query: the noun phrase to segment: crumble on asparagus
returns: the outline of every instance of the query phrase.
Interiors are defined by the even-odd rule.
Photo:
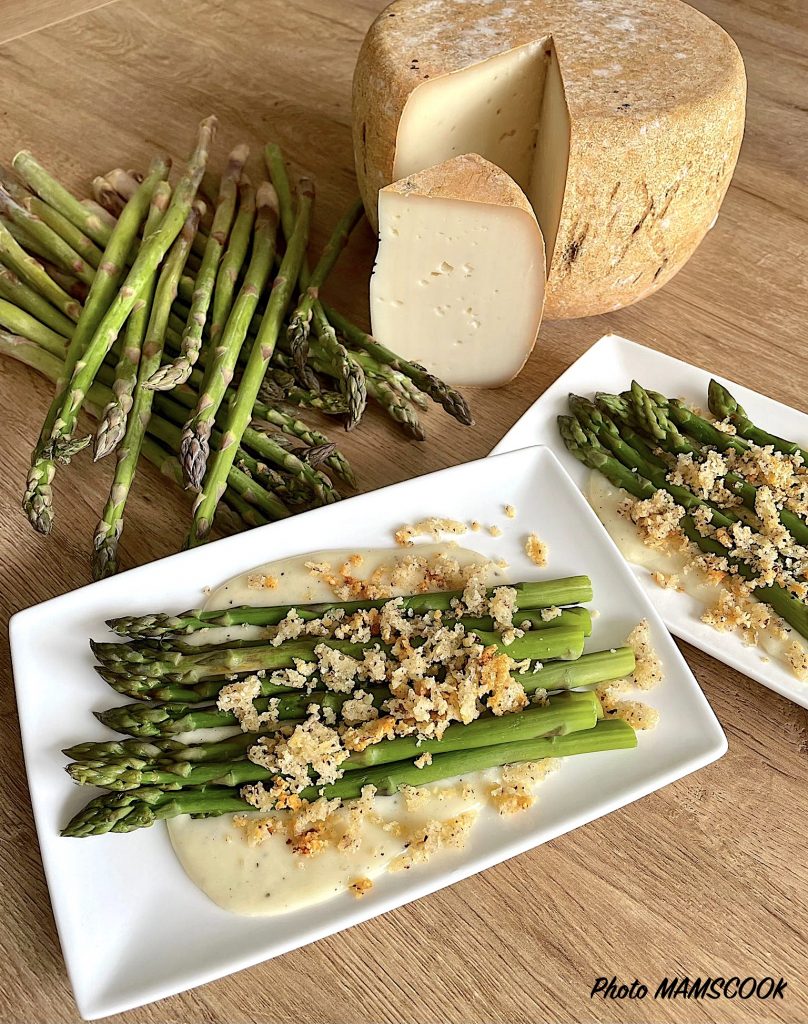
[[[571,416],[559,416],[559,429],[570,453],[629,493],[617,511],[634,525],[643,544],[684,559],[681,573],[653,572],[652,577],[660,586],[682,589],[682,576],[693,576],[720,587],[717,598],[701,615],[702,622],[720,631],[735,631],[747,645],[757,645],[769,639],[784,642],[782,657],[798,679],[808,679],[808,512],[808,453],[792,442],[773,436],[755,425],[725,387],[713,379],[708,388],[709,413],[698,412],[681,400],[670,400],[635,383],[621,395],[598,394],[593,402],[571,394],[569,401]]]

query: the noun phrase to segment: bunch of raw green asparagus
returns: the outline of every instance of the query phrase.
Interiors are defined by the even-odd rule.
[[[238,790],[246,783],[272,782],[272,772],[248,759],[247,752],[261,736],[298,724],[314,704],[339,715],[350,694],[328,689],[314,672],[305,690],[271,682],[272,671],[317,661],[314,649],[320,642],[359,659],[370,646],[385,651],[385,645],[327,638],[287,640],[275,646],[271,642],[274,627],[291,611],[290,606],[249,607],[214,611],[193,610],[179,615],[159,614],[111,619],[109,627],[129,641],[92,644],[100,675],[118,692],[139,700],[96,714],[103,724],[131,738],[78,744],[64,752],[73,759],[67,770],[76,783],[103,787],[112,791],[91,801],[63,830],[68,837],[130,831],[179,814],[213,815],[253,809]],[[540,690],[553,694],[548,701],[499,717],[485,712],[469,725],[451,724],[439,741],[408,736],[381,740],[348,757],[340,780],[321,787],[315,775],[301,797],[359,797],[363,786],[374,785],[380,794],[392,794],[405,784],[419,785],[509,763],[636,746],[634,729],[619,719],[604,721],[594,687],[632,674],[636,659],[630,646],[583,654],[585,639],[591,633],[591,614],[577,603],[592,600],[588,576],[518,584],[516,621],[527,631],[505,646],[490,617],[456,619],[483,644],[498,648],[516,661],[530,659],[529,669],[513,673],[528,695]],[[214,741],[181,742],[174,737],[189,731],[238,726],[237,716],[215,704],[223,686],[256,673],[261,684],[254,708],[263,713],[273,701],[273,722],[262,732],[238,732]],[[403,606],[416,617],[439,609],[450,622],[458,592],[439,592],[405,597]],[[216,626],[261,628],[259,637],[200,646],[192,641]],[[305,622],[339,608],[348,614],[383,605],[379,600],[295,606]],[[374,705],[383,712],[392,695],[385,684],[369,687]],[[561,613],[545,620],[541,609],[565,605]],[[427,752],[432,763],[418,768],[413,762]]]
[[[194,153],[173,187],[168,183],[170,160],[156,157],[145,175],[116,169],[93,180],[94,200],[76,200],[27,151],[16,154],[11,172],[0,174],[0,352],[28,363],[55,382],[55,394],[32,456],[23,506],[34,528],[48,534],[53,522],[52,477],[92,440],[77,433],[79,412],[88,410],[98,421],[93,445],[96,459],[116,452],[114,479],[94,538],[95,577],[114,572],[126,503],[141,455],[196,493],[188,544],[205,540],[222,503],[241,526],[258,525],[340,497],[332,477],[352,488],[356,482],[350,466],[327,436],[297,419],[295,405],[342,418],[348,430],[360,421],[369,396],[413,437],[424,438],[417,411],[434,401],[465,425],[473,422],[464,398],[421,367],[398,357],[320,300],[320,291],[363,212],[357,200],[335,227],[317,262],[310,268],[307,256],[314,198],[314,183],[302,177],[292,189],[280,149],[270,143],[264,154],[269,177],[255,188],[245,173],[247,146],[235,147],[218,182],[207,169],[217,121],[211,117],[201,123]]]
[[[690,456],[698,466],[713,452],[749,453],[755,446],[799,458],[796,465],[808,464],[808,452],[792,442],[773,435],[755,425],[724,385],[711,379],[707,398],[712,420],[688,407],[683,400],[668,398],[633,381],[629,390],[619,395],[597,393],[593,401],[572,394],[569,398],[570,415],[558,416],[558,426],[566,447],[579,461],[603,474],[611,483],[639,499],[652,498],[660,489],[671,496],[684,513],[679,525],[687,538],[704,553],[724,559],[731,572],[755,584],[758,574],[753,543],[748,554],[699,529],[693,515],[699,508],[707,509],[710,526],[719,530],[741,523],[753,530],[753,539],[764,527],[758,514],[760,486],[749,481],[742,473],[728,471],[720,481],[732,500],[725,502],[714,501],[670,479],[678,455]],[[808,638],[808,605],[800,592],[804,587],[775,582],[753,586],[752,595],[769,606],[802,636]],[[782,504],[776,509],[781,525],[799,548],[808,546],[808,520]],[[789,548],[790,553],[779,553],[780,566],[791,576],[797,549]]]

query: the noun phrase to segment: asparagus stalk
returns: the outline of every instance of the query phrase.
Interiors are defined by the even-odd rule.
[[[265,525],[273,520],[263,514],[260,509],[246,501],[241,495],[233,491],[229,485],[224,498],[227,505],[235,512],[242,523],[248,527],[255,527]],[[179,474],[178,483],[185,484],[181,468],[178,462]]]
[[[426,752],[443,756],[447,753],[473,750],[498,744],[516,743],[541,737],[566,735],[594,728],[601,714],[600,703],[592,692],[556,697],[545,706],[503,716],[484,715],[467,725],[458,723],[448,726],[440,740],[420,740],[413,736],[382,741],[348,757],[341,766],[345,772],[361,771],[376,766],[405,762]],[[134,757],[127,753],[117,756],[107,755],[102,759],[82,759],[67,766],[68,775],[80,785],[94,785],[116,791],[125,791],[144,786],[158,786],[172,791],[199,785],[236,785],[273,779],[273,772],[246,759],[230,759],[246,752],[258,737],[247,736],[208,745],[203,759],[192,760],[181,758],[156,762]]]
[[[591,692],[573,692],[551,698],[545,705],[532,707],[523,712],[499,717],[486,713],[467,725],[458,723],[448,726],[440,740],[429,740],[411,736],[382,741],[350,756],[341,764],[345,771],[350,771],[417,757],[424,752],[440,753],[551,734],[561,734],[593,728],[603,714],[599,699]],[[210,774],[218,777],[224,764],[241,760],[260,737],[277,731],[283,724],[275,723],[267,732],[238,734],[219,741],[184,744],[167,738],[152,744],[134,739],[112,742],[78,744],[63,752],[77,762],[67,769],[77,782],[102,786],[113,789],[133,788],[139,785],[164,785],[165,781],[152,777],[135,779],[127,773],[134,771],[160,771],[182,776],[184,785],[206,784],[211,778],[194,777],[192,770],[195,765],[216,765]],[[115,785],[126,773],[126,786]]]
[[[67,339],[73,332],[74,324],[68,317],[50,304],[40,293],[29,287],[19,277],[0,263],[0,296],[17,307],[29,313],[42,324]]]
[[[364,214],[364,208],[361,200],[356,199],[337,223],[322,252],[320,259],[308,278],[297,306],[291,316],[286,330],[292,356],[297,365],[305,364],[307,356],[307,345],[313,309],[319,298],[319,292],[334,267],[354,228]]]
[[[327,354],[329,364],[338,383],[339,390],[345,399],[347,411],[345,426],[350,430],[359,422],[366,406],[367,390],[363,372],[347,350],[339,342],[326,316],[319,298],[319,289],[332,268],[356,221],[351,222],[355,213],[361,217],[361,212],[354,206],[338,225],[324,252],[313,279],[305,256],[301,264],[299,278],[301,288],[307,297],[296,327],[291,331],[292,355],[297,374],[305,385],[313,375],[306,364],[308,348],[308,324],[302,324],[305,317],[312,316],[318,341]],[[278,193],[282,227],[287,240],[291,237],[294,226],[294,205],[285,164],[281,150],[276,144],[270,143],[265,149],[265,158],[269,172]],[[316,292],[307,292],[313,280]]]
[[[158,228],[141,246],[121,288],[85,348],[80,362],[76,365],[52,429],[48,445],[50,453],[65,458],[65,451],[71,440],[76,425],[77,417],[87,391],[129,314],[134,306],[143,287],[156,270],[185,223],[206,165],[209,149],[215,130],[216,120],[212,116],[201,123],[196,149],[185,173],[176,186],[169,207]]]
[[[53,354],[26,338],[0,331],[0,354],[9,356],[37,371],[55,384],[63,365],[63,358]],[[182,482],[182,472],[178,459],[151,437],[146,437],[143,446],[143,456],[162,473],[181,486]],[[88,412],[98,419],[102,409],[109,405],[112,395],[108,388],[96,382],[89,391],[86,407]],[[225,497],[229,507],[242,511],[244,507],[239,501],[239,497],[231,490],[230,481]],[[263,525],[263,521],[253,509],[244,520],[245,526]],[[159,420],[153,416],[149,426],[150,431],[154,431]],[[173,439],[176,449],[178,445],[178,432]]]
[[[330,444],[329,439],[322,433],[304,423],[292,415],[262,402],[259,397],[253,408],[253,416],[260,420],[278,427],[286,434],[298,438],[311,448]],[[356,478],[347,459],[340,452],[336,451],[324,461],[349,487],[356,488]]]
[[[151,413],[153,392],[143,386],[160,363],[166,326],[171,305],[176,295],[178,281],[188,256],[203,206],[199,201],[195,201],[176,240],[169,251],[157,282],[138,369],[138,381],[140,385],[136,392],[116,466],[112,487],[94,537],[93,575],[96,580],[117,572],[117,549],[123,526],[124,509],[132,485]],[[150,235],[143,243],[148,245]]]
[[[47,450],[53,429],[57,422],[63,404],[68,395],[68,383],[80,359],[93,338],[118,287],[125,259],[148,208],[157,183],[166,178],[169,168],[167,161],[158,158],[152,164],[149,174],[110,234],[103,258],[67,349],[62,370],[56,384],[56,393],[47,415],[34,451],[23,502],[23,506],[34,528],[43,533],[49,533],[52,525],[52,498],[51,485],[55,469],[54,455]]]
[[[63,358],[65,351],[65,338],[49,328],[11,302],[0,298],[0,327],[13,334],[24,337],[37,344],[52,354]]]
[[[228,245],[217,274],[213,296],[212,314],[210,330],[210,345],[212,350],[216,346],[228,320],[238,279],[249,248],[256,217],[256,193],[248,179],[243,177],[238,188],[238,211]]]
[[[95,714],[104,725],[118,732],[144,738],[167,737],[199,729],[238,726],[235,715],[212,706],[203,706],[188,702],[159,702],[150,700],[112,708]],[[528,694],[542,688],[548,692],[573,689],[577,687],[593,688],[603,683],[630,676],[636,666],[633,650],[627,646],[615,649],[585,654],[573,662],[547,662],[540,671],[514,675]],[[309,705],[314,704],[339,712],[342,706],[352,695],[314,689],[311,693],[289,693],[277,695],[279,720],[286,723],[304,716]],[[377,707],[390,696],[386,687],[369,688]],[[267,711],[269,697],[259,697],[254,703],[257,712]]]
[[[231,152],[225,173],[222,179],[211,231],[209,235],[195,285],[192,301],[183,335],[180,355],[171,362],[157,370],[149,381],[147,386],[160,390],[167,390],[187,381],[201,350],[203,333],[221,259],[233,222],[236,207],[238,182],[249,154],[249,148],[245,145],[240,145]]]
[[[107,620],[107,624],[114,632],[124,636],[159,639],[192,633],[210,626],[234,626],[241,625],[270,626],[277,625],[294,608],[299,616],[306,621],[321,617],[328,611],[342,609],[348,615],[363,609],[382,608],[389,598],[348,602],[328,602],[312,604],[265,606],[239,606],[218,610],[195,609],[176,615],[158,613],[136,616],[123,616]],[[549,580],[511,584],[516,591],[517,614],[526,609],[537,609],[576,604],[592,601],[592,586],[589,576],[580,575]],[[406,596],[402,598],[402,609],[421,616],[428,611],[451,611],[454,602],[462,597],[462,591],[454,590]],[[489,588],[486,595],[490,600],[496,588]]]
[[[270,365],[260,392],[261,400],[270,403],[283,402],[296,406],[315,409],[326,415],[342,415],[348,410],[343,396],[334,391],[313,391],[297,386],[292,376],[281,369]]]
[[[0,212],[11,222],[22,228],[26,235],[37,242],[57,265],[86,284],[90,284],[94,276],[94,269],[58,234],[43,221],[24,206],[18,203],[4,187],[0,186]]]
[[[22,151],[15,156],[12,162],[14,169],[27,186],[101,247],[107,247],[113,231],[109,220],[100,215],[96,210],[76,200],[74,196],[53,178],[35,159],[30,152]]]
[[[202,389],[192,416],[186,421],[183,431],[181,446],[183,466],[188,486],[198,490],[202,487],[210,449],[210,438],[216,415],[231,383],[238,357],[244,342],[249,324],[268,281],[275,250],[275,239],[278,219],[277,200],[274,190],[268,182],[260,186],[255,200],[257,209],[252,253],[243,284],[230,313],[220,341],[211,334],[211,352]],[[221,273],[229,274],[224,265]]]
[[[716,418],[729,421],[736,429],[741,437],[761,447],[772,446],[775,450],[788,455],[800,455],[804,465],[808,465],[808,451],[795,443],[781,438],[756,426],[744,410],[727,389],[716,380],[711,379],[708,388],[708,407]]]
[[[0,222],[0,260],[23,281],[38,293],[65,316],[74,322],[78,320],[81,312],[81,305],[47,274],[42,265],[21,247],[2,222]]]
[[[133,404],[133,394],[138,378],[138,372],[151,311],[155,281],[152,277],[134,307],[126,323],[123,342],[112,385],[113,399],[105,409],[96,429],[94,456],[96,460],[102,458],[116,448],[124,437],[130,412]],[[167,208],[170,197],[171,189],[167,182],[160,182],[153,194],[144,232],[145,238],[158,226]]]
[[[22,200],[22,205],[47,225],[51,230],[84,259],[89,266],[97,270],[103,256],[103,250],[98,246],[82,231],[55,209],[37,196],[31,195]]]
[[[349,773],[336,783],[320,788],[313,786],[302,791],[301,797],[315,800],[320,793],[328,798],[354,799],[360,797],[363,786],[373,785],[379,795],[393,795],[404,785],[422,785],[506,764],[609,750],[626,749],[636,746],[636,733],[622,720],[600,721],[593,729],[559,736],[545,737],[472,749],[433,756],[431,764],[420,769],[408,761]],[[64,836],[83,837],[111,832],[127,832],[152,825],[156,821],[186,813],[212,815],[255,810],[230,787],[211,787],[173,792],[147,787],[125,793],[107,794],[92,801],[74,817],[62,832]]]
[[[264,673],[294,667],[296,661],[311,662],[316,660],[315,649],[321,644],[355,658],[363,657],[366,645],[350,641],[327,638],[289,641],[278,646],[264,645],[245,647],[218,648],[198,654],[189,654],[179,651],[141,651],[124,644],[91,643],[94,654],[101,664],[99,673],[118,692],[134,697],[150,694],[155,699],[174,701],[199,701],[215,697],[224,683],[224,677],[245,673]],[[475,634],[480,643],[506,653],[516,661],[527,659],[572,661],[581,657],[584,640],[583,631],[574,627],[560,627],[529,632],[505,646],[499,634],[480,632]],[[277,685],[261,678],[261,696],[268,696],[290,691],[291,687]],[[389,652],[389,646],[379,645],[380,651]],[[415,640],[415,647],[424,641]]]
[[[404,359],[382,345],[371,336],[361,330],[330,306],[324,306],[326,314],[334,327],[352,347],[362,350],[375,359],[377,363],[390,367],[405,375],[423,392],[444,408],[447,413],[464,425],[473,425],[474,421],[467,402],[460,393],[430,373],[422,366]]]
[[[91,183],[91,189],[96,202],[112,216],[117,219],[122,212],[125,204],[123,199],[109,182],[102,176],[96,176]]]
[[[675,455],[682,453],[701,457],[706,447],[695,438],[691,439],[681,433],[668,414],[669,403],[661,397],[653,402],[649,393],[645,393],[648,403],[643,402],[646,418],[653,417],[654,440],[658,447]],[[728,471],[724,479],[725,486],[742,500],[744,506],[754,513],[756,509],[758,488],[750,484],[737,474]],[[781,522],[800,545],[808,545],[808,523],[788,509],[781,509],[778,514]],[[620,434],[632,447],[642,452],[644,458],[652,460],[656,457],[647,448],[647,442],[622,424]],[[625,416],[627,411],[621,405],[623,399],[619,396],[602,396],[598,397],[601,405]],[[635,381],[631,387],[636,402],[643,390]],[[667,471],[665,464],[658,460],[658,465]],[[728,406],[722,406],[728,411]]]
[[[201,492],[194,506],[194,517],[188,543],[193,546],[206,538],[212,526],[216,507],[224,490],[227,475],[235,460],[237,449],[248,426],[254,404],[268,364],[274,350],[283,317],[299,274],[307,243],[314,192],[313,185],[307,178],[300,182],[300,202],[297,220],[272,289],[259,334],[252,349],[234,400],[228,411],[221,443],[206,474]]]

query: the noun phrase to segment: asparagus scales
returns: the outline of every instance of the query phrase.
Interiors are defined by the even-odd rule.
[[[229,235],[235,212],[237,197],[237,184],[249,154],[247,145],[240,145],[231,152],[221,184],[212,226],[195,284],[179,356],[156,371],[147,383],[148,387],[160,390],[166,390],[185,382],[188,378],[201,350],[203,333],[217,273],[227,239]]]
[[[142,293],[127,321],[120,354],[112,384],[113,400],[107,405],[97,426],[94,447],[94,458],[98,460],[113,451],[124,437],[128,417],[133,404],[133,393],[138,380],[138,371],[142,353],[142,347],[150,315],[155,280],[152,278]],[[155,190],[144,229],[144,238],[148,236],[158,225],[167,208],[171,190],[167,182],[160,182]]]
[[[52,518],[50,484],[57,460],[68,460],[73,453],[72,438],[80,408],[100,366],[135,304],[144,284],[153,274],[180,231],[189,211],[207,162],[209,148],[215,131],[216,119],[212,116],[201,123],[196,147],[185,173],[178,183],[167,211],[159,227],[140,249],[117,295],[103,315],[75,365],[70,379],[62,394],[42,456],[36,459],[30,473],[24,505],[35,513],[32,519],[35,525],[47,527],[41,532],[48,532]]]
[[[203,206],[199,201],[195,201],[179,235],[173,244],[161,271],[154,294],[154,301],[144,339],[138,374],[138,386],[109,497],[94,537],[93,576],[98,579],[109,575],[117,570],[117,548],[123,524],[123,512],[135,473],[147,426],[150,418],[153,392],[144,386],[154,369],[159,365],[163,347],[163,339],[171,305],[176,295],[178,281],[188,256]]]
[[[314,192],[313,184],[308,178],[300,181],[300,204],[295,228],[275,279],[260,330],[252,349],[241,381],[227,418],[221,442],[204,480],[203,489],[194,505],[194,516],[188,544],[193,545],[204,539],[211,529],[216,506],[223,492],[227,475],[235,459],[237,447],[247,427],[268,364],[274,350],[282,319],[290,299],[305,254]]]
[[[41,533],[49,533],[52,525],[52,503],[51,484],[55,469],[54,455],[46,450],[67,391],[67,385],[76,365],[94,334],[117,289],[126,257],[146,212],[158,183],[168,177],[169,163],[158,157],[152,164],[149,174],[130,202],[108,238],[107,247],[66,352],[62,370],[56,384],[56,391],[35,447],[23,502],[23,506],[32,525]]]

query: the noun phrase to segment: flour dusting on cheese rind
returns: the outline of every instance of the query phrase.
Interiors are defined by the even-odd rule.
[[[357,173],[368,216],[376,224],[378,191],[394,180],[466,152],[476,152],[502,167],[524,190],[535,209],[547,243],[549,267],[545,316],[554,318],[593,315],[630,304],[655,290],[677,272],[699,244],[716,216],[734,168],[743,132],[745,85],[744,65],[734,43],[719,26],[678,0],[399,0],[381,13],[365,39],[354,76],[354,137]]]
[[[541,320],[544,298],[544,242],[535,215],[522,190],[504,171],[475,154],[465,154],[387,186],[379,195],[379,249],[370,288],[372,334],[384,345],[427,368],[452,385],[496,387],[507,382],[519,372],[533,348]]]

